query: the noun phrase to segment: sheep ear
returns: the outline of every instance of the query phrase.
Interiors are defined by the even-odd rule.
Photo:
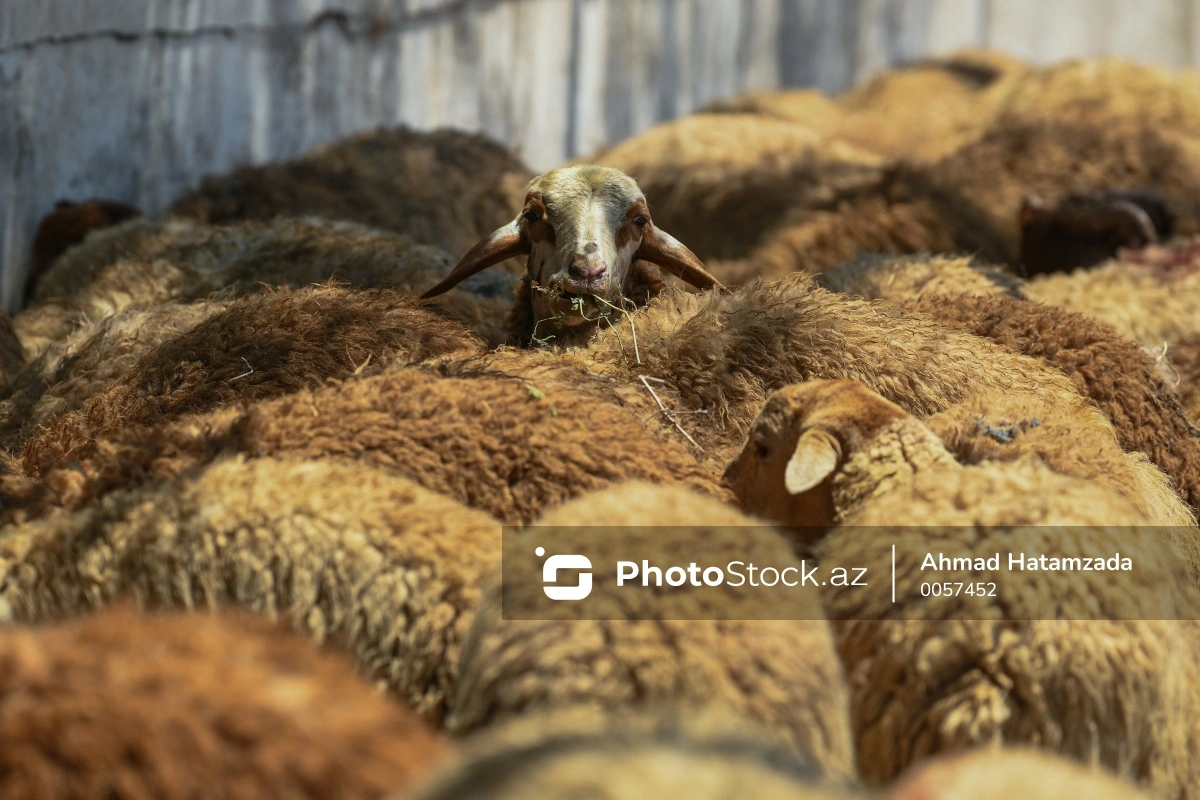
[[[785,485],[789,494],[796,495],[808,491],[822,482],[838,468],[842,456],[840,444],[834,436],[827,431],[819,429],[810,429],[800,436],[795,450],[786,467],[785,474]]]
[[[517,255],[527,254],[531,253],[531,244],[527,236],[521,229],[518,219],[496,230],[489,236],[472,247],[444,279],[422,295],[422,300],[442,294],[473,275],[485,269]]]
[[[698,257],[689,249],[669,234],[650,223],[644,229],[641,243],[633,258],[651,262],[668,271],[691,285],[703,290],[713,288],[727,291],[714,276],[707,271]]]

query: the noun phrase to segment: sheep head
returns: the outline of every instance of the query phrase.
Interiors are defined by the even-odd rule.
[[[558,318],[565,325],[579,325],[596,310],[596,297],[618,305],[635,260],[651,262],[698,288],[723,288],[689,249],[653,224],[644,194],[633,179],[617,169],[584,163],[555,170],[534,178],[528,186],[524,206],[518,216],[470,249],[445,279],[423,294],[424,299],[441,294],[475,273],[515,256],[526,255],[536,319]]]
[[[724,476],[745,511],[787,525],[826,528],[838,521],[833,498],[833,479],[852,454],[865,447],[878,432],[897,420],[911,417],[907,412],[854,380],[817,380],[791,385],[772,393],[753,425],[741,454],[728,466]]]
[[[1093,266],[1115,256],[1120,248],[1141,249],[1171,235],[1175,223],[1164,199],[1152,192],[1143,190],[1109,190],[1098,192],[1070,194],[1053,206],[1035,194],[1023,197],[1018,216],[1021,237],[1019,257],[1029,276]]]

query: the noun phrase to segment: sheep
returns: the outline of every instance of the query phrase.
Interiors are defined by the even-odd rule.
[[[1149,248],[1136,254],[1125,251],[1116,259],[1094,268],[1036,276],[1023,290],[1030,299],[1093,317],[1112,326],[1122,335],[1152,350],[1161,350],[1200,332],[1200,272],[1197,268],[1200,239],[1193,239],[1163,248]]]
[[[1020,265],[1025,276],[1055,272],[1064,272],[1101,263],[1116,255],[1120,249],[1140,249],[1170,237],[1174,221],[1163,200],[1156,193],[1141,191],[1107,191],[1070,194],[1052,208],[1036,195],[1025,196],[1020,209]]]
[[[114,226],[94,230],[85,238],[60,255],[41,277],[29,298],[28,305],[36,305],[52,300],[69,301],[81,297],[92,283],[107,269],[125,260],[180,262],[186,260],[187,255],[204,249],[212,244],[213,228],[185,220],[159,220],[137,217]],[[213,270],[210,263],[203,265]]]
[[[928,196],[900,170],[884,174],[880,184],[867,191],[854,192],[829,204],[830,208],[795,213],[769,235],[744,259],[711,263],[711,269],[726,285],[741,285],[755,278],[778,279],[797,271],[816,273],[857,258],[863,253],[902,254],[925,252],[954,253],[979,249],[980,233],[969,227],[962,227],[956,217]]]
[[[603,713],[571,710],[535,714],[472,737],[462,743],[458,757],[412,795],[413,800],[465,800],[477,798],[602,798],[606,800],[631,800],[665,793],[699,799],[762,798],[769,800],[831,800],[856,796],[850,787],[823,778],[817,766],[777,747],[767,736],[728,714]]]
[[[622,170],[634,178],[652,202],[656,219],[682,239],[702,260],[743,258],[772,230],[782,223],[791,209],[825,208],[845,194],[873,189],[880,182],[882,158],[839,141],[828,139],[801,124],[748,114],[696,114],[658,125],[593,156],[595,162]]]
[[[922,254],[900,257],[872,254],[861,254],[855,258],[815,274],[813,279],[817,285],[834,292],[867,300],[919,301],[929,297],[961,295],[1024,297],[1024,281],[1001,267],[976,263],[971,257]]]
[[[873,499],[898,491],[915,509],[901,518],[946,520],[944,525],[987,525],[1146,524],[1146,518],[1126,500],[1093,483],[1052,472],[1039,460],[1028,456],[1000,464],[961,465],[932,428],[855,380],[812,380],[780,389],[769,397],[739,453],[724,473],[742,508],[786,526],[811,526],[809,533],[820,536],[833,524],[853,525]],[[1019,505],[1009,501],[1019,488],[1035,486],[1043,484]],[[994,502],[978,502],[1003,487],[1007,492]]]
[[[155,222],[140,220],[97,233],[63,255],[42,281],[38,302],[17,317],[14,324],[34,357],[51,341],[64,339],[79,323],[117,313],[127,308],[203,299],[220,290],[232,297],[260,291],[264,284],[302,286],[335,278],[361,288],[412,289],[442,277],[452,264],[450,257],[438,248],[417,245],[405,237],[351,223],[304,218],[275,220],[269,223],[248,222],[219,227],[174,220]],[[512,281],[484,279],[471,280],[468,293],[451,302],[435,302],[440,311],[467,324],[485,322],[481,333],[500,326],[497,312],[511,304]]]
[[[1146,518],[1126,501],[1094,483],[1057,475],[1033,458],[1002,464],[958,465],[931,430],[866,387],[850,381],[818,381],[784,389],[769,400],[732,478],[748,509],[776,518],[808,508],[810,517],[832,507],[840,526],[813,543],[819,564],[851,564],[885,576],[895,562],[895,594],[829,585],[822,592],[849,680],[857,752],[872,754],[859,763],[863,779],[881,785],[924,756],[998,741],[1031,743],[1084,761],[1091,760],[1173,797],[1193,780],[1189,765],[1195,714],[1194,621],[1200,609],[1200,593],[1180,562],[1196,553],[1195,531],[1146,533]],[[922,581],[965,580],[961,572],[927,572],[928,553],[970,558],[1012,553],[1069,557],[1111,556],[1115,551],[1131,559],[1132,571],[1089,573],[968,570],[968,579],[995,580],[996,593],[933,596],[921,590]]]
[[[717,498],[729,497],[714,469],[689,452],[689,445],[660,425],[647,425],[639,412],[618,407],[601,380],[589,391],[587,374],[570,370],[502,372],[472,359],[456,362],[397,368],[377,375],[259,402],[245,409],[227,408],[154,426],[127,426],[113,435],[84,444],[65,461],[27,459],[28,475],[41,479],[40,491],[8,500],[13,509],[36,515],[56,506],[76,508],[116,489],[168,478],[228,450],[258,456],[331,459],[376,465],[488,513],[509,525],[529,522],[544,511],[586,491],[631,478],[684,485]]]
[[[915,194],[929,199],[957,232],[962,248],[994,263],[1019,264],[1020,252],[1019,210],[1024,198],[1032,193],[1053,204],[1066,194],[1134,185],[1160,193],[1181,234],[1195,233],[1200,220],[1200,142],[1135,121],[1121,122],[1102,118],[1093,123],[1056,117],[1026,119],[1000,119],[980,136],[936,163],[907,166],[903,171]]]
[[[970,752],[940,757],[921,763],[886,790],[887,800],[1004,800],[1016,796],[1032,800],[1055,800],[1069,796],[1095,798],[1099,800],[1150,800],[1150,795],[1139,791],[1136,787],[1102,770],[1091,768],[1029,748],[981,748]]]
[[[754,114],[805,125],[827,137],[839,139],[879,155],[925,160],[947,153],[986,125],[1011,81],[1027,69],[1026,64],[997,51],[963,50],[941,57],[922,59],[886,72],[832,100],[814,89],[757,92],[714,103],[701,110],[710,113]]]
[[[963,143],[979,135],[991,121],[1007,88],[1029,69],[1023,62],[995,51],[963,50],[943,57],[922,59],[885,72],[839,96],[836,101],[844,116],[835,134],[856,145],[892,157],[900,157],[919,162],[935,160],[952,152]]]
[[[1200,509],[1200,430],[1190,421],[1172,386],[1164,379],[1153,358],[1137,344],[1120,336],[1115,329],[1084,315],[1005,296],[986,297],[929,295],[902,305],[958,329],[993,340],[1020,353],[1041,359],[1071,378],[1079,392],[1107,415],[1124,450],[1144,452],[1173,482],[1177,491],[1194,510]]]
[[[1197,475],[1191,464],[1200,459],[1196,429],[1189,420],[1172,385],[1151,355],[1107,325],[1082,314],[1023,300],[1018,289],[1006,294],[987,281],[997,273],[988,267],[971,265],[967,259],[865,257],[817,276],[821,284],[856,297],[893,300],[905,308],[935,319],[940,323],[991,339],[1021,354],[1036,357],[1069,376],[1079,391],[1112,420],[1118,441],[1125,450],[1143,452],[1172,479],[1177,490],[1194,509],[1200,504]]]
[[[175,200],[166,213],[215,225],[251,219],[266,222],[278,216],[317,216],[333,220],[347,220],[406,235],[415,241],[453,252],[463,251],[491,230],[495,219],[513,217],[519,210],[514,195],[532,176],[532,171],[506,149],[484,136],[444,128],[427,132],[402,127],[364,132],[319,147],[292,161],[240,169],[227,176],[205,178],[200,187]]]
[[[1140,64],[1117,58],[1071,59],[1043,68],[1026,71],[1007,84],[998,112],[1002,121],[1052,118],[1070,122],[1107,125],[1116,122],[1139,122],[1150,128],[1194,138],[1200,135],[1200,114],[1195,110],[1200,102],[1200,79],[1191,71],[1170,72],[1160,67]]]
[[[78,203],[65,200],[58,201],[53,210],[39,221],[31,247],[32,269],[26,279],[24,296],[26,304],[33,297],[39,280],[59,256],[70,247],[82,241],[90,231],[106,228],[140,216],[142,211],[134,207],[117,201],[96,198]]]
[[[185,332],[227,306],[229,301],[206,300],[188,304],[181,303],[129,309],[78,328],[63,340],[56,342],[12,377],[8,385],[0,391],[0,446],[18,451],[32,433],[57,414],[73,411],[112,380],[124,377],[150,349]]]
[[[202,412],[219,406],[286,394],[330,380],[346,379],[393,361],[401,363],[455,354],[460,356],[478,353],[484,346],[461,325],[422,308],[409,296],[383,289],[356,291],[330,285],[300,289],[282,289],[241,298],[186,332],[151,349],[123,375],[113,379],[78,408],[52,420],[26,443],[23,453],[26,464],[39,465],[69,458],[83,443],[127,426],[166,422],[182,414]]]
[[[593,333],[602,315],[612,324],[609,309],[620,311],[627,297],[643,302],[663,287],[658,267],[701,289],[723,288],[690,250],[652,222],[644,194],[633,180],[618,170],[588,163],[552,170],[529,183],[522,213],[469,249],[448,276],[422,294],[422,299],[437,297],[482,270],[516,256],[527,256],[527,271],[512,317],[512,338],[524,345],[535,339],[540,325],[559,332],[568,342],[583,340]]]
[[[456,674],[458,649],[480,599],[480,584],[500,564],[500,523],[377,467],[354,464],[233,456],[159,484],[113,493],[81,510],[8,527],[0,543],[0,615],[24,622],[63,619],[130,594],[151,608],[237,607],[254,614],[283,618],[316,641],[345,643],[366,676],[387,686],[429,720],[439,721]]]
[[[677,488],[632,481],[571,501],[548,513],[506,546],[504,585],[492,582],[463,646],[460,673],[445,724],[457,734],[537,711],[579,705],[594,709],[715,707],[726,709],[773,731],[786,746],[838,780],[850,777],[854,768],[846,716],[846,691],[817,596],[803,592],[771,596],[752,588],[735,589],[729,581],[714,589],[682,587],[670,595],[659,592],[615,596],[603,573],[597,579],[613,616],[607,619],[537,616],[544,607],[541,560],[512,558],[539,545],[561,552],[586,553],[597,565],[635,556],[671,564],[692,561],[699,546],[714,565],[745,558],[778,566],[801,564],[779,533],[719,502]],[[570,526],[587,525],[573,536]]]
[[[674,410],[706,411],[715,424],[691,432],[716,460],[726,463],[741,449],[745,434],[769,392],[791,383],[817,378],[850,378],[859,380],[922,419],[946,411],[934,421],[957,457],[967,460],[981,456],[1009,459],[1032,453],[1052,462],[1056,469],[1097,481],[1130,498],[1153,520],[1161,524],[1194,525],[1194,514],[1173,491],[1166,476],[1140,454],[1122,452],[1110,421],[1081,397],[1070,379],[1047,365],[981,338],[951,330],[924,316],[891,307],[846,298],[815,286],[812,278],[798,274],[777,282],[753,282],[728,295],[662,295],[636,316],[641,364],[632,369],[610,339],[597,340],[580,355],[592,370],[633,381],[639,373],[664,381],[658,392]],[[1038,418],[1042,424],[1003,447],[977,421],[981,417],[994,426]]]
[[[7,383],[23,368],[25,359],[24,349],[13,325],[12,319],[6,311],[0,310],[0,383]]]
[[[343,657],[324,653],[275,625],[230,614],[142,615],[125,606],[54,626],[0,629],[0,789],[7,798],[195,798],[199,797],[378,798],[409,788],[446,757],[450,748],[404,707],[376,695],[355,676]]]
[[[836,101],[815,88],[805,88],[750,92],[733,97],[719,99],[702,106],[693,116],[719,114],[742,115],[755,115],[794,123],[824,137],[834,135],[846,114]]]
[[[1180,398],[1186,408],[1189,419],[1200,424],[1200,333],[1184,339],[1169,349],[1167,354],[1174,379],[1177,383]]]

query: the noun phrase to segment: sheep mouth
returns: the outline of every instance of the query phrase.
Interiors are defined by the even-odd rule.
[[[590,316],[598,307],[595,295],[588,294],[564,292],[551,298],[550,304],[554,313],[577,317]]]

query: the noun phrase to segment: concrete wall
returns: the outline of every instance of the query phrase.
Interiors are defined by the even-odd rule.
[[[445,125],[481,130],[512,145],[535,168],[548,167],[725,95],[783,85],[815,85],[834,93],[894,63],[967,45],[993,45],[1038,62],[1079,55],[1119,54],[1173,66],[1196,64],[1200,37],[1200,0],[0,0],[0,302],[13,309],[23,283],[32,229],[57,199],[101,196],[131,202],[154,214],[205,174],[295,155],[312,146],[376,124]]]

